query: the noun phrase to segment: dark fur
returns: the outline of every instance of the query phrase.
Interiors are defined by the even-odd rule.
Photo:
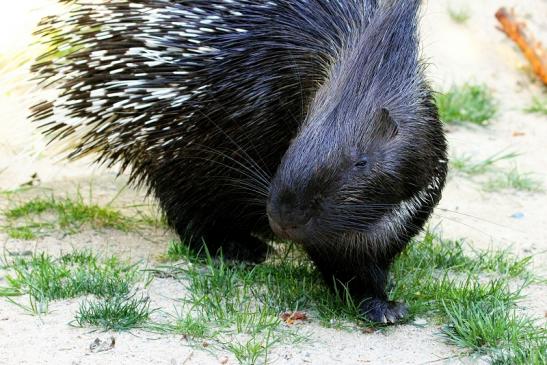
[[[443,131],[420,65],[416,32],[417,0],[378,5],[375,0],[277,0],[273,6],[267,1],[240,0],[232,3],[215,0],[143,0],[106,2],[102,6],[115,16],[99,17],[98,6],[81,4],[73,9],[69,20],[50,18],[43,20],[40,33],[49,44],[70,46],[65,59],[53,61],[50,53],[36,63],[34,70],[44,83],[56,82],[67,99],[60,106],[49,100],[34,107],[34,116],[55,139],[72,138],[76,145],[70,156],[75,158],[90,152],[99,152],[99,161],[131,168],[131,181],[147,185],[161,203],[171,225],[197,249],[204,240],[212,252],[222,247],[225,254],[248,259],[260,259],[268,248],[260,238],[271,234],[269,222],[277,234],[301,242],[330,284],[333,278],[347,284],[371,320],[393,322],[404,314],[404,307],[387,301],[385,292],[386,274],[393,259],[424,224],[439,199],[446,172],[446,148]],[[419,194],[420,205],[402,224],[390,223],[389,219]],[[51,118],[58,107],[66,110],[70,117],[81,121],[78,125]],[[75,30],[89,24],[86,33]],[[161,97],[161,88],[166,88],[168,97]],[[104,96],[91,91],[105,90]]]

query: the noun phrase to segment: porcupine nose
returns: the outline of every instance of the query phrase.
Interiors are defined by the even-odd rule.
[[[282,238],[296,241],[300,241],[304,239],[306,235],[306,227],[311,218],[311,215],[308,209],[296,206],[297,205],[285,202],[269,203],[267,209],[267,210],[270,227],[271,227],[275,234]]]

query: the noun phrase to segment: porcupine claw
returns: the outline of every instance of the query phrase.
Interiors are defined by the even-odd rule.
[[[408,312],[407,306],[403,303],[392,301],[387,301],[377,298],[365,300],[361,305],[361,311],[369,321],[378,323],[391,324],[399,322]]]

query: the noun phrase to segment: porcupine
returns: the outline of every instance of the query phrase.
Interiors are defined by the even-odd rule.
[[[372,321],[393,323],[404,317],[407,307],[386,297],[387,274],[392,261],[423,226],[440,198],[447,171],[446,141],[418,51],[417,18],[420,0],[383,1],[371,0],[117,0],[92,2],[75,0],[66,14],[43,19],[38,32],[49,46],[49,51],[37,60],[32,69],[42,84],[55,85],[60,94],[53,100],[45,101],[33,107],[33,119],[40,122],[45,133],[71,147],[70,159],[96,152],[98,163],[121,164],[121,169],[130,171],[130,181],[147,186],[159,202],[170,224],[191,247],[199,251],[204,243],[210,252],[222,251],[225,257],[258,261],[264,258],[271,234],[300,243],[331,287],[342,282],[359,304],[361,312]]]

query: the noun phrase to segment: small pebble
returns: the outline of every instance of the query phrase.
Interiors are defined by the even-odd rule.
[[[224,355],[223,357],[222,355],[219,359],[220,364],[224,364],[223,365],[228,363],[229,359],[228,357]]]
[[[416,318],[413,323],[414,325],[419,326],[423,326],[427,325],[428,321],[422,318]]]
[[[10,252],[9,255],[12,256],[32,256],[33,252],[29,250],[24,250],[26,251],[14,252]]]
[[[523,212],[517,212],[513,214],[512,213],[511,218],[518,219],[519,219],[519,220],[524,218],[524,216],[525,216]]]
[[[104,339],[96,338],[90,345],[89,347],[90,351],[94,353],[108,351],[113,349],[115,345],[115,339],[114,337],[110,337],[106,339]]]

